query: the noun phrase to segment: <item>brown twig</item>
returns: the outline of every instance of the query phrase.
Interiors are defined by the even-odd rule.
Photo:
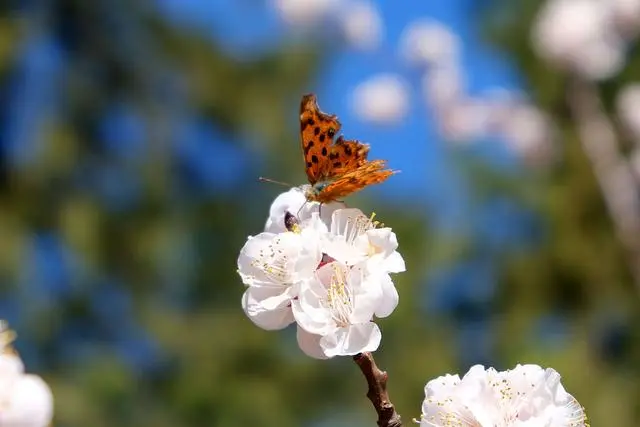
[[[371,353],[368,352],[355,355],[353,358],[367,380],[368,388],[367,396],[372,403],[378,415],[378,419],[377,423],[379,427],[402,427],[401,417],[396,411],[394,406],[390,401],[387,390],[387,382],[388,376],[386,372],[379,369]]]

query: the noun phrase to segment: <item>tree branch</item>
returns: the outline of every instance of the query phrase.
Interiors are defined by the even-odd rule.
[[[575,78],[569,87],[567,93],[568,104],[576,122],[580,141],[587,156],[592,164],[595,176],[599,183],[605,203],[609,211],[618,239],[628,254],[628,261],[629,269],[638,290],[640,292],[640,242],[638,238],[640,234],[640,201],[633,172],[629,164],[621,154],[618,145],[617,134],[601,103],[600,97],[594,84]]]
[[[390,401],[387,390],[387,382],[388,376],[386,372],[379,369],[371,353],[368,352],[355,355],[353,358],[367,380],[368,388],[367,396],[372,403],[378,415],[378,419],[377,423],[379,427],[402,427],[401,417],[396,411],[394,406]]]

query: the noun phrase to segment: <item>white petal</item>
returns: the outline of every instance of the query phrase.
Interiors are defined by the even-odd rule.
[[[355,234],[355,236],[362,233],[355,229],[356,222],[358,218],[364,218],[364,220],[369,220],[360,209],[354,208],[346,208],[334,211],[331,217],[331,223],[330,232],[335,235],[349,236]],[[361,232],[367,231],[365,229]]]
[[[376,270],[391,273],[396,273],[405,271],[406,269],[404,261],[401,255],[396,251],[398,244],[396,235],[389,227],[367,230],[366,235],[362,236],[356,240],[355,244],[362,252],[366,253],[370,261],[369,266],[370,270]]]
[[[399,296],[396,287],[388,274],[382,274],[379,279],[382,290],[382,297],[380,303],[375,311],[375,315],[380,318],[383,318],[388,316],[394,311],[398,304],[399,300]]]
[[[18,381],[12,387],[9,401],[4,405],[0,414],[0,425],[8,427],[44,427],[50,424],[53,414],[53,397],[50,388],[39,376],[27,374],[20,377]]]
[[[371,352],[378,349],[381,339],[381,334],[380,330],[376,324],[372,322],[359,324],[337,329],[334,333],[324,336],[320,341],[320,345],[327,357],[353,355],[364,352]]]
[[[331,235],[322,241],[322,248],[323,252],[340,263],[347,265],[354,265],[366,259],[366,252],[363,252],[353,245],[348,243],[342,235]]]
[[[251,286],[245,292],[242,299],[242,308],[253,323],[265,330],[277,330],[282,329],[291,324],[294,320],[290,305],[291,301],[291,295],[286,291],[284,293],[282,288],[266,286]]]
[[[428,397],[436,395],[449,396],[455,394],[456,388],[460,382],[460,378],[457,374],[455,375],[447,374],[431,380],[426,384],[425,389],[425,396]]]
[[[249,239],[241,250],[238,260],[238,272],[246,285],[267,285],[271,284],[288,285],[302,278],[310,276],[320,261],[322,256],[320,249],[320,238],[316,237],[289,232],[279,234],[263,233]]]
[[[421,427],[448,426],[470,427],[489,426],[493,426],[493,424],[481,424],[468,409],[462,400],[455,395],[441,394],[437,394],[433,396],[425,398],[422,406]]]
[[[373,250],[374,254],[386,257],[395,252],[398,247],[398,244],[396,234],[389,228],[383,228],[375,229],[367,231],[367,233],[369,244]]]
[[[265,232],[280,233],[286,231],[284,221],[286,212],[289,212],[297,217],[299,222],[303,223],[311,218],[314,213],[318,213],[322,221],[328,226],[332,215],[334,211],[344,208],[345,204],[341,202],[334,202],[323,204],[307,201],[305,194],[309,187],[308,184],[300,187],[295,187],[286,192],[279,195],[274,201],[271,206],[269,216],[265,225]]]
[[[378,228],[370,230],[367,232],[371,244],[381,249],[379,252],[390,253],[396,250],[398,246],[397,238],[394,232],[388,226],[383,228]]]
[[[327,357],[320,346],[320,342],[321,336],[310,333],[299,327],[297,329],[297,338],[298,344],[302,351],[309,356],[318,359],[327,359]]]
[[[0,355],[0,378],[8,378],[20,375],[24,373],[24,366],[22,361],[16,354],[5,353]]]
[[[308,234],[317,238],[317,236],[323,236],[328,233],[328,226],[322,219],[318,212],[312,212],[308,218],[301,222],[302,230],[301,234]]]
[[[253,263],[258,257],[261,250],[269,246],[277,234],[269,233],[261,233],[256,236],[250,236],[240,252],[237,262],[238,271],[244,283],[248,285],[252,284],[255,280],[259,280],[265,282],[271,281],[264,276],[264,272],[256,268]]]
[[[307,202],[306,198],[302,189],[298,187],[294,187],[288,191],[277,196],[270,208],[269,216],[265,225],[265,232],[278,233],[287,231],[284,222],[285,214],[287,211],[297,216],[300,210]]]
[[[365,323],[371,321],[375,313],[381,307],[383,295],[384,296],[379,276],[370,274],[360,266],[354,266],[349,273],[349,279],[354,295],[353,311],[350,318],[351,324]]]
[[[389,273],[398,273],[406,271],[405,261],[399,252],[395,251],[385,259],[384,264],[384,270]]]
[[[311,333],[322,335],[334,327],[334,321],[331,316],[331,312],[323,305],[323,300],[326,296],[326,289],[317,277],[310,280],[303,282],[300,289],[298,298],[292,302],[292,310],[294,318],[300,327]],[[324,265],[321,270],[326,269]]]
[[[314,202],[308,202],[303,208],[300,213],[300,217],[302,221],[303,221],[311,217],[313,213],[318,213],[321,219],[328,227],[331,222],[331,219],[334,212],[343,209],[347,206],[342,202],[337,202],[325,203],[321,204]]]

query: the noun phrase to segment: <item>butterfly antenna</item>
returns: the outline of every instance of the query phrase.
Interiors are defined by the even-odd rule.
[[[288,183],[283,182],[263,177],[259,177],[258,180],[261,182],[266,182],[284,186],[289,187],[294,187],[294,186]]]

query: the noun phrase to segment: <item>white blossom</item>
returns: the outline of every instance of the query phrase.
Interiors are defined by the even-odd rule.
[[[549,117],[533,105],[525,103],[511,105],[510,114],[499,125],[499,129],[505,138],[505,142],[510,149],[516,154],[522,158],[531,162],[544,165],[553,159],[557,155],[554,142],[554,128]]]
[[[440,119],[439,125],[441,134],[448,140],[455,143],[469,143],[486,136],[490,124],[491,112],[488,104],[482,100],[469,98],[460,100],[459,101],[447,106],[438,112]]]
[[[375,281],[375,276],[367,275],[363,268],[359,267],[350,268],[340,262],[331,262],[319,268],[312,279],[307,282],[300,292],[299,298],[294,301],[292,306],[295,319],[302,330],[298,330],[298,338],[301,342],[301,348],[311,356],[316,357],[321,354],[328,358],[341,355],[353,355],[363,352],[375,351],[381,342],[381,333],[377,325],[371,321],[383,297],[381,288]],[[321,348],[309,351],[315,344]]]
[[[610,9],[612,18],[618,32],[626,39],[631,39],[637,36],[640,25],[640,0],[602,0]]]
[[[23,364],[20,358],[9,345],[14,336],[13,332],[7,329],[6,322],[0,321],[0,427],[44,427],[50,424],[53,414],[53,396],[49,387],[39,376],[25,373]]]
[[[460,43],[459,37],[449,28],[443,24],[433,20],[424,19],[415,22],[406,27],[401,37],[400,48],[402,54],[408,62],[418,66],[426,67],[439,66],[452,66],[458,62]]]
[[[30,374],[25,374],[16,378],[12,381],[8,383],[4,381],[0,380],[3,383],[0,387],[6,388],[7,393],[3,393],[2,398],[2,410],[0,413],[0,426],[5,427],[43,427],[48,426],[52,418],[53,410],[53,397],[50,388],[39,376]]]
[[[339,3],[339,0],[272,0],[272,5],[283,20],[290,25],[300,28],[310,27],[318,24],[332,15]]]
[[[361,83],[353,90],[352,99],[352,107],[356,115],[362,120],[368,122],[387,125],[396,123],[403,119],[409,109],[408,89],[407,85],[399,76],[391,74],[380,74],[369,79]]]
[[[238,260],[238,272],[247,288],[242,299],[242,305],[248,317],[259,326],[265,329],[281,329],[293,322],[290,306],[291,300],[297,297],[300,281],[312,276],[322,258],[319,242],[318,230],[312,225],[299,232],[285,232],[276,234],[264,232],[254,237],[250,237],[241,250]],[[316,215],[311,221],[320,229],[326,228]]]
[[[551,368],[544,369],[536,365],[517,365],[515,369],[499,372],[492,368],[485,369],[482,365],[476,365],[461,379],[456,375],[446,375],[429,381],[426,386],[420,422],[421,427],[457,426],[480,427],[478,426],[507,427],[543,426],[548,427],[575,427],[588,426],[586,414],[575,398],[566,392],[560,381],[560,375]]]
[[[463,99],[465,93],[460,68],[456,66],[439,66],[431,69],[424,74],[421,81],[423,97],[429,105],[437,110],[441,111]]]
[[[291,190],[278,196],[272,205],[266,229],[270,230],[249,238],[241,250],[238,260],[238,273],[247,288],[242,299],[242,307],[249,318],[258,326],[267,330],[278,330],[296,322],[298,343],[303,352],[312,357],[321,359],[375,350],[379,345],[382,334],[372,318],[389,316],[398,305],[399,295],[389,274],[405,271],[404,261],[398,250],[396,234],[388,227],[384,227],[357,209],[342,208],[337,204],[333,207],[317,203],[306,206],[303,187]]]
[[[596,0],[548,0],[541,8],[532,27],[532,39],[534,48],[539,55],[551,63],[561,68],[577,72],[590,79],[599,80],[611,77],[621,69],[625,61],[625,46],[624,41],[614,27],[612,11],[606,1]]]
[[[345,39],[349,45],[355,48],[363,50],[372,50],[376,48],[380,45],[383,35],[383,22],[377,9],[371,2],[359,0],[346,2],[338,16]]]

